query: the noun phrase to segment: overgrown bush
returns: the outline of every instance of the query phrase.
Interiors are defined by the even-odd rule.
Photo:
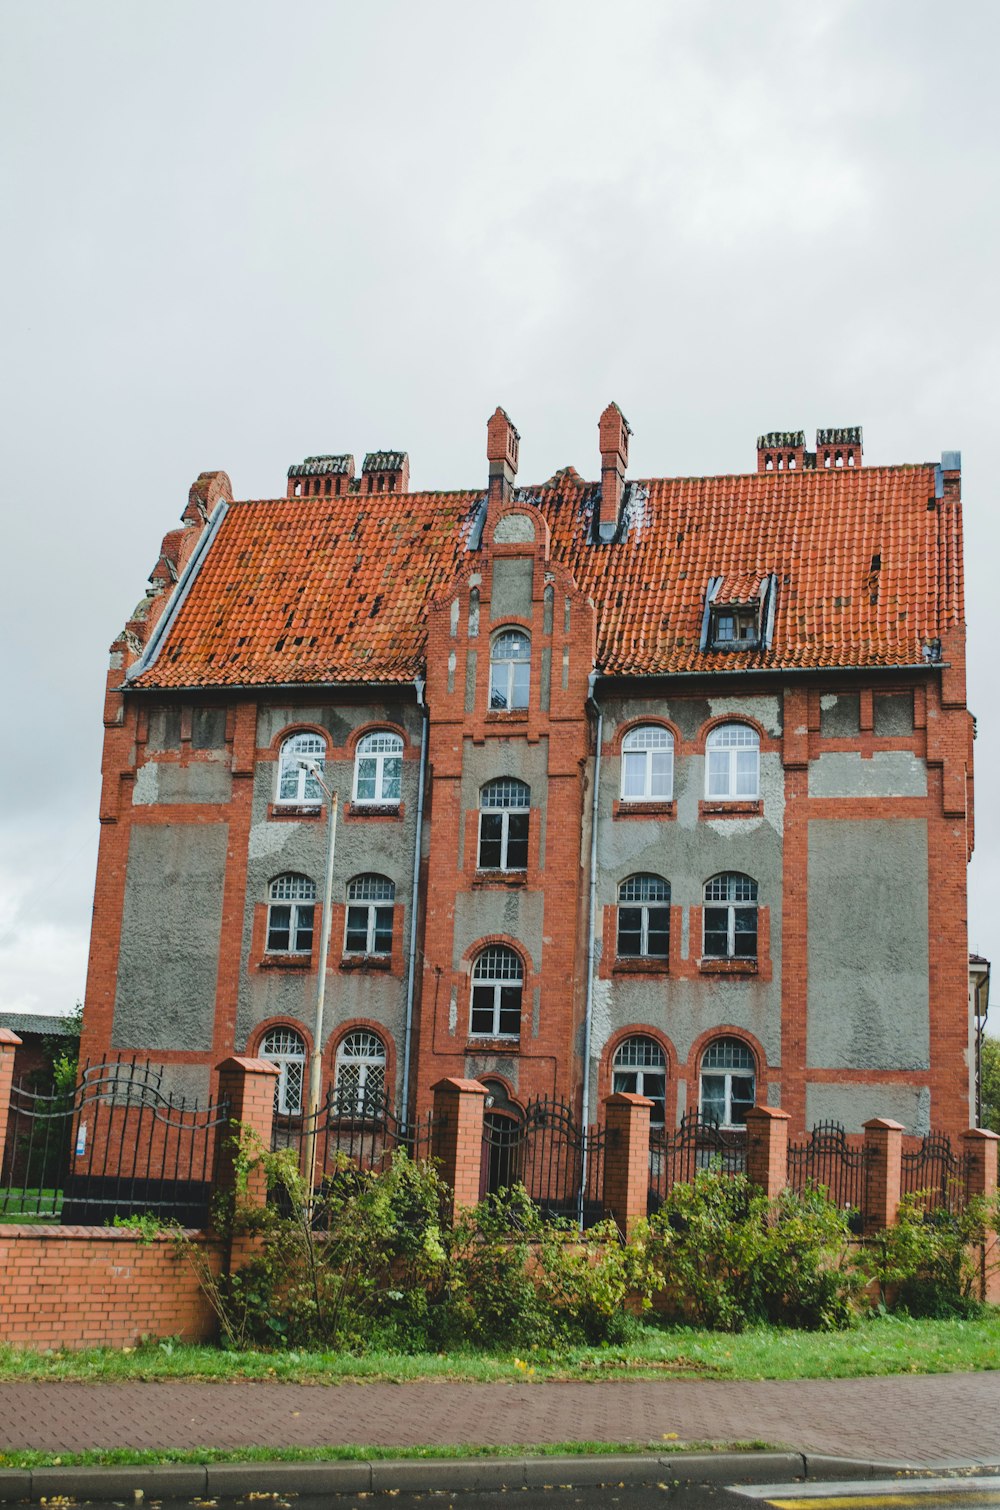
[[[691,1185],[676,1184],[649,1225],[651,1257],[678,1318],[695,1321],[707,1327],[737,1331],[753,1323],[767,1322],[813,1329],[826,1329],[848,1325],[854,1315],[853,1302],[862,1283],[849,1257],[850,1235],[847,1214],[830,1202],[822,1190],[808,1187],[802,1194],[787,1189],[772,1201],[752,1186],[744,1175],[728,1176],[710,1169],[699,1171]]]
[[[979,1313],[983,1306],[974,1293],[980,1284],[983,1247],[999,1227],[997,1202],[974,1196],[959,1213],[940,1208],[925,1210],[922,1192],[903,1197],[899,1205],[896,1224],[870,1237],[858,1261],[867,1278],[877,1281],[879,1309],[898,1309],[916,1317],[968,1317]]]

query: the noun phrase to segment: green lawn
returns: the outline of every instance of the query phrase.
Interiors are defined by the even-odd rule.
[[[523,1357],[467,1352],[410,1355],[379,1353],[356,1356],[337,1353],[259,1352],[233,1353],[210,1347],[151,1341],[129,1351],[107,1349],[53,1353],[18,1351],[0,1345],[0,1379],[275,1379],[298,1382],[331,1382],[352,1379],[409,1381],[418,1379],[511,1380],[642,1378],[777,1379],[978,1371],[1000,1369],[1000,1310],[979,1319],[938,1321],[883,1317],[863,1321],[843,1333],[811,1333],[762,1328],[735,1335],[686,1328],[645,1326],[637,1339],[625,1345],[526,1353]]]
[[[63,1202],[62,1189],[41,1187],[7,1191],[0,1209],[0,1223],[14,1224],[37,1223],[51,1223],[56,1221]]]

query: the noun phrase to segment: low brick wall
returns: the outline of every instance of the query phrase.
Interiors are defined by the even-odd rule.
[[[0,1340],[16,1347],[77,1349],[89,1346],[132,1346],[145,1336],[176,1336],[189,1342],[210,1340],[216,1332],[215,1319],[190,1263],[168,1235],[148,1240],[122,1229],[0,1224]],[[188,1234],[208,1255],[216,1272],[222,1266],[222,1245],[198,1233]]]

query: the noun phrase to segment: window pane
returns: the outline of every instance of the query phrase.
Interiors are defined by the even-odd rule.
[[[494,1035],[494,988],[490,986],[474,986],[472,996],[471,1029],[473,1034]]]
[[[298,794],[298,771],[292,764],[283,764],[281,769],[279,789],[279,800],[295,800]]]
[[[641,956],[641,908],[619,908],[618,914],[618,942],[617,951],[619,956],[625,958]]]
[[[368,906],[348,906],[345,949],[350,953],[367,953],[368,925]]]
[[[506,1035],[518,1036],[520,1032],[521,1004],[521,986],[504,986],[500,990],[499,1032]]]
[[[364,801],[374,801],[376,794],[376,776],[377,760],[372,757],[363,757],[358,760],[357,769],[357,799]]]
[[[633,1070],[615,1070],[613,1074],[613,1089],[614,1093],[637,1094],[638,1073]]]
[[[758,788],[758,752],[754,750],[741,750],[736,751],[737,773],[737,781],[736,790],[738,796],[756,796]]]
[[[497,813],[482,813],[480,817],[479,869],[500,869],[503,814]]]
[[[724,797],[729,795],[729,784],[730,758],[727,750],[709,750],[708,755],[708,796],[713,797]]]
[[[755,908],[734,908],[735,929],[734,950],[736,957],[755,957],[757,953],[757,913]]]
[[[643,1073],[641,1093],[655,1103],[650,1111],[650,1125],[661,1126],[664,1121],[665,1095],[665,1076],[647,1071]]]
[[[664,908],[650,908],[648,914],[647,953],[653,957],[667,957],[669,953],[669,910]]]
[[[295,1114],[300,1112],[302,1108],[303,1062],[287,1061],[281,1066],[284,1079],[284,1090],[285,1110],[286,1114]]]
[[[645,791],[645,776],[647,757],[646,752],[640,753],[626,753],[623,758],[622,796],[628,798],[639,798],[643,796]]]
[[[271,952],[288,952],[290,945],[290,935],[291,907],[287,905],[272,905],[269,910],[267,949]]]
[[[725,1075],[703,1074],[701,1078],[701,1117],[721,1122],[725,1120],[726,1103],[725,1090]]]
[[[706,907],[704,917],[704,953],[707,958],[724,958],[728,956],[728,907]]]
[[[528,813],[509,813],[506,859],[506,870],[525,870],[527,866],[528,836]]]
[[[392,946],[392,935],[393,907],[379,907],[375,909],[375,920],[374,953],[381,955],[391,954]]]
[[[755,1080],[753,1076],[743,1076],[734,1074],[731,1078],[731,1120],[733,1124],[744,1124],[746,1111],[752,1108],[755,1103]]]
[[[506,664],[491,666],[490,683],[490,707],[494,710],[504,710],[508,707],[507,698],[507,683],[508,669]]]
[[[513,686],[511,707],[516,708],[527,708],[529,699],[529,690],[530,668],[529,663],[521,661],[516,663],[513,667]]]
[[[295,938],[293,947],[295,952],[304,953],[310,953],[312,949],[314,909],[312,906],[300,906],[295,907]]]
[[[651,753],[651,788],[650,793],[651,797],[662,800],[669,800],[672,793],[673,752],[669,750],[656,750]]]
[[[401,797],[401,782],[402,760],[400,756],[389,756],[384,759],[383,766],[381,799],[385,801],[399,801]]]
[[[320,802],[322,798],[322,789],[316,777],[310,772],[302,772],[304,776],[304,801],[309,802]],[[317,761],[318,766],[323,764]]]

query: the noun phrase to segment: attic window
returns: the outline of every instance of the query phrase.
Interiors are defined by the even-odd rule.
[[[713,649],[736,649],[757,646],[759,639],[759,601],[753,605],[726,603],[712,605],[710,628],[710,642]]]

